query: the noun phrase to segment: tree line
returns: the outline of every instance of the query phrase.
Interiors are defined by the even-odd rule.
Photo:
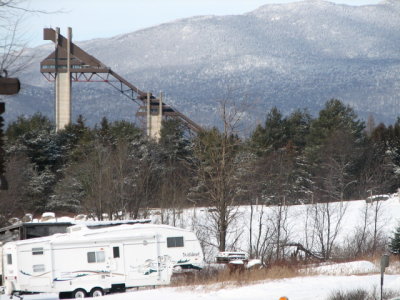
[[[375,124],[371,117],[366,123],[359,119],[353,109],[336,99],[328,100],[316,118],[312,116],[305,110],[297,110],[286,116],[275,107],[267,112],[265,122],[257,126],[249,136],[244,137],[234,129],[241,116],[228,102],[220,102],[222,128],[207,128],[195,136],[188,135],[182,123],[172,119],[164,121],[159,142],[147,138],[137,125],[124,121],[109,122],[105,117],[94,129],[87,126],[83,117],[79,116],[75,123],[56,133],[52,122],[40,113],[30,117],[21,117],[9,124],[5,132],[6,170],[9,186],[8,191],[0,191],[0,226],[6,226],[10,217],[22,217],[26,212],[36,215],[49,210],[65,214],[84,213],[96,219],[146,218],[150,208],[156,207],[172,212],[161,216],[161,222],[175,225],[176,212],[186,207],[201,206],[209,207],[209,213],[213,226],[210,233],[216,237],[216,246],[220,251],[228,248],[227,237],[234,221],[238,205],[260,205],[282,207],[299,204],[342,202],[351,199],[363,199],[374,194],[395,192],[399,185],[400,163],[400,118],[393,125]],[[277,209],[276,214],[283,214],[284,210]]]

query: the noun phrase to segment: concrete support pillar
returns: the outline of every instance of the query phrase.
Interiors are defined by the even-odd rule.
[[[148,94],[147,101],[147,135],[152,138],[158,141],[160,139],[161,135],[161,130],[163,113],[162,102],[163,95],[161,93],[159,101],[159,106],[157,111],[151,111],[150,98]]]
[[[71,82],[69,73],[57,73],[56,78],[56,131],[64,129],[67,125],[71,123]]]
[[[72,30],[69,26],[68,31],[67,56],[67,62],[66,69],[62,69],[58,67],[58,55],[57,42],[56,44],[56,69],[55,92],[55,101],[56,131],[63,129],[69,124],[71,123],[71,92],[72,88],[71,83],[71,69],[70,64],[71,54],[70,48],[72,40]],[[57,41],[60,31],[59,27],[56,30],[57,37]]]
[[[146,132],[147,136],[151,136],[151,106],[150,93],[147,93],[146,111]]]

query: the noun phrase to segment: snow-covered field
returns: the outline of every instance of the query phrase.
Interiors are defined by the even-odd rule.
[[[371,239],[374,233],[375,228],[381,240],[388,241],[393,235],[395,229],[400,223],[400,202],[398,194],[384,195],[387,200],[370,202],[368,203],[364,200],[360,200],[330,204],[331,232],[338,230],[333,242],[334,246],[342,247],[347,243],[351,243],[361,230],[365,231],[365,240]],[[257,205],[253,206],[239,206],[235,212],[235,218],[230,227],[228,235],[228,251],[249,251],[250,233],[251,232],[253,244],[258,237],[258,229],[262,224],[262,236],[269,227],[271,232],[277,229],[276,220],[279,208],[275,206],[268,206]],[[284,223],[284,233],[287,242],[303,244],[310,251],[319,252],[320,248],[316,230],[327,230],[327,224],[322,224],[323,215],[320,215],[319,225],[316,221],[316,214],[322,214],[325,207],[309,204],[302,205],[288,206],[287,211],[283,213]],[[211,260],[216,254],[216,247],[208,244],[217,244],[211,223],[209,209],[196,207],[192,209],[184,209],[175,216],[175,225],[170,221],[170,225],[186,228],[196,232],[200,240],[204,237],[206,241],[205,258]],[[164,211],[154,210],[150,216],[154,223],[160,222],[162,213],[164,220],[172,220],[171,211]],[[340,220],[339,226],[335,227],[338,220]]]
[[[217,286],[206,286],[171,288],[160,288],[145,290],[133,291],[120,294],[115,294],[103,296],[102,299],[107,300],[153,300],[157,299],[168,300],[261,300],[278,300],[280,297],[285,296],[292,300],[328,299],[333,292],[340,291],[350,291],[360,288],[366,290],[380,292],[380,274],[373,275],[357,276],[346,275],[336,276],[321,275],[315,276],[308,276],[277,280],[265,281],[252,285],[236,287],[234,285],[222,288]],[[386,275],[384,279],[384,290],[399,291],[398,295],[400,295],[400,275]],[[25,300],[30,300],[59,299],[51,295],[36,295],[34,296],[25,296]],[[8,297],[2,296],[0,300],[10,299]]]
[[[371,290],[375,288],[379,292],[380,282],[380,275],[356,276],[321,276],[303,277],[299,277],[281,280],[267,281],[253,285],[238,287],[231,287],[213,290],[212,288],[197,287],[192,289],[186,288],[162,288],[154,290],[140,291],[124,294],[104,296],[104,300],[126,300],[130,299],[141,300],[152,300],[156,299],[171,300],[240,300],[277,300],[284,295],[291,300],[327,299],[333,292],[340,290],[345,291],[360,288]],[[394,275],[385,276],[385,288],[395,290],[400,290],[400,276]]]

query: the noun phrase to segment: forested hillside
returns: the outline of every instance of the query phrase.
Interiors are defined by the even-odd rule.
[[[202,126],[218,126],[216,99],[231,97],[247,99],[248,103],[243,120],[249,125],[254,125],[254,120],[263,120],[263,113],[276,105],[285,115],[298,109],[308,108],[314,116],[321,110],[326,100],[335,97],[352,106],[363,120],[373,113],[375,119],[390,125],[399,113],[400,73],[399,45],[400,41],[400,2],[396,0],[387,0],[375,5],[354,6],[327,2],[313,0],[263,6],[247,14],[228,16],[201,16],[178,20],[111,38],[82,41],[75,41],[77,45],[101,61],[140,89],[158,94],[162,90],[166,96],[166,103],[175,107]],[[19,74],[23,86],[20,94],[7,103],[6,120],[15,120],[20,114],[31,115],[38,111],[52,119],[54,108],[53,86],[39,72],[39,63],[53,51],[54,45],[47,44],[26,51],[27,57],[32,57],[31,63]],[[137,107],[104,83],[92,83],[76,82],[73,86],[73,111],[74,119],[82,113],[91,126],[105,116],[110,120],[133,120]],[[81,32],[83,28],[73,28],[74,32]]]

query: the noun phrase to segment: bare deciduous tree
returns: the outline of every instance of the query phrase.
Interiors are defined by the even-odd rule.
[[[341,230],[342,222],[344,216],[346,212],[347,207],[347,203],[341,202],[328,202],[324,203],[317,203],[312,205],[313,213],[313,233],[316,238],[316,246],[318,247],[317,251],[319,252],[321,258],[325,260],[330,259],[334,248],[336,240]]]
[[[272,240],[273,232],[270,222],[268,222],[268,219],[265,215],[266,207],[263,205],[259,205],[257,208],[257,212],[255,222],[255,230],[250,231],[251,238],[250,247],[250,256],[260,258],[264,264],[265,263],[270,260],[271,254],[269,254],[273,252],[273,238]],[[251,206],[251,214],[253,217],[253,206]],[[251,224],[251,228],[253,228]]]
[[[27,66],[30,58],[23,55],[25,51],[28,43],[25,41],[20,27],[28,15],[37,14],[45,14],[50,12],[29,9],[29,7],[26,0],[0,0],[0,64],[1,76],[4,76],[3,72],[6,71],[11,75],[20,71]],[[57,13],[56,11],[51,13]]]
[[[353,231],[347,236],[344,244],[341,250],[344,256],[355,258],[366,255],[370,255],[373,256],[378,253],[384,251],[387,241],[387,237],[384,235],[383,228],[385,221],[383,217],[383,201],[368,199],[360,210],[360,217],[361,221],[355,226]]]
[[[224,251],[228,248],[227,241],[230,226],[235,219],[237,214],[237,208],[235,204],[239,197],[240,183],[238,171],[240,160],[237,155],[239,146],[241,142],[237,135],[237,130],[239,122],[241,118],[241,113],[236,105],[227,100],[222,100],[220,103],[220,111],[223,128],[222,133],[215,128],[208,131],[201,132],[195,142],[194,151],[196,158],[196,174],[199,186],[196,189],[202,193],[193,193],[197,196],[202,196],[214,208],[209,211],[209,215],[212,220],[213,231],[217,235],[218,247],[219,251]]]
[[[288,206],[286,205],[284,197],[282,198],[279,205],[272,207],[272,214],[270,222],[271,222],[273,230],[273,238],[275,246],[275,260],[278,261],[285,257],[285,248],[283,247],[290,239],[290,233],[288,225]]]

